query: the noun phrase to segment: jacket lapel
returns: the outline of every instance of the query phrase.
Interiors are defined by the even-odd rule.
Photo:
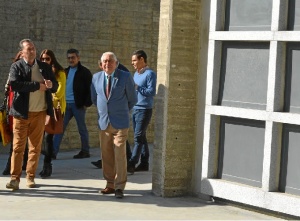
[[[111,88],[110,93],[108,99],[110,98],[118,82],[120,73],[119,73],[118,69],[116,69],[114,75],[114,76],[111,80]],[[103,82],[103,89],[104,96],[107,96],[105,95],[106,93],[106,89],[104,85],[105,85],[104,83],[106,80],[105,78],[106,76],[104,71],[102,77],[101,82]]]
[[[105,78],[106,76],[104,71],[102,71],[102,74],[101,74],[99,83],[101,84],[101,83],[103,84],[99,87],[103,89],[101,90],[103,94],[104,97],[106,97],[106,92],[105,83],[106,79]]]
[[[114,75],[114,77],[110,80],[112,80],[111,84],[112,82],[110,94],[108,99],[112,96],[114,89],[116,86],[119,79],[119,73],[118,69],[116,69]]]
[[[115,88],[119,79],[119,77],[120,73],[119,73],[118,69],[116,69],[114,75],[112,83],[112,90],[111,91]]]

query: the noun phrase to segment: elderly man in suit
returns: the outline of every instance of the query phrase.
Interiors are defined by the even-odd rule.
[[[106,52],[101,56],[101,60],[100,62],[102,71],[94,74],[93,77],[91,87],[91,96],[93,104],[97,105],[98,113],[98,122],[100,130],[99,135],[102,155],[103,175],[107,182],[105,189],[101,190],[101,194],[113,194],[114,192],[116,198],[123,198],[123,193],[127,180],[126,140],[127,140],[130,119],[129,112],[137,102],[137,97],[133,79],[130,73],[128,72],[117,69],[118,61],[116,55],[112,52]]]

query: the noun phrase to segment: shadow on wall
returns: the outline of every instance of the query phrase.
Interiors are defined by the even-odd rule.
[[[157,93],[155,98],[154,109],[155,114],[153,118],[154,126],[154,137],[153,141],[154,145],[154,149],[160,149],[161,151],[161,155],[163,152],[162,148],[164,147],[165,136],[163,132],[164,130],[166,118],[164,114],[166,110],[166,104],[165,106],[167,92],[166,88],[164,85],[160,84],[157,89]]]
[[[163,194],[164,179],[165,179],[164,175],[165,165],[164,167],[165,151],[165,133],[164,135],[165,117],[164,113],[165,111],[165,107],[166,87],[160,83],[157,88],[157,93],[155,99],[155,108],[154,131],[153,154],[153,158],[152,181],[152,192],[157,196],[162,196]]]

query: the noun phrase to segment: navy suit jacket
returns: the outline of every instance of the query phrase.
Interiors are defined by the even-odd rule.
[[[98,125],[101,130],[105,130],[110,122],[115,129],[122,129],[129,128],[130,122],[130,118],[129,113],[137,101],[137,94],[135,88],[134,81],[130,73],[117,69],[116,68],[111,84],[111,89],[110,96],[106,99],[104,84],[105,80],[105,72],[103,71],[94,74],[92,79],[91,90],[91,96],[93,104],[97,105],[98,115]]]

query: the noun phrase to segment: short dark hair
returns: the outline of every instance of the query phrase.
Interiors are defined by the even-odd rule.
[[[78,57],[79,55],[79,51],[76,49],[72,48],[68,50],[67,49],[67,54],[72,54],[75,53]]]
[[[144,59],[145,63],[147,63],[147,53],[146,55],[145,51],[141,50],[137,50],[133,52],[133,55],[136,55],[139,60],[142,56]]]

